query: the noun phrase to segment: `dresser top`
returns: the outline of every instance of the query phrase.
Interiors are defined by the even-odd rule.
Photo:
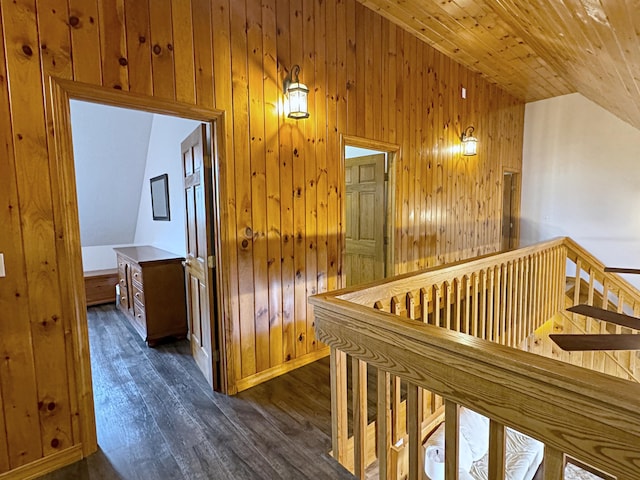
[[[184,260],[184,257],[173,253],[150,246],[135,246],[131,247],[124,247],[114,248],[115,252],[139,264],[142,264],[156,262],[179,261]]]

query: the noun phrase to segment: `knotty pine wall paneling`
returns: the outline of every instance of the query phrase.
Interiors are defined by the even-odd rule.
[[[0,180],[1,250],[5,255],[7,277],[0,279],[0,351],[0,473],[73,450],[81,444],[72,334],[74,310],[64,299],[66,273],[58,271],[60,244],[69,233],[54,213],[61,208],[56,197],[55,152],[48,76],[225,111],[225,135],[219,140],[225,162],[216,167],[227,196],[221,199],[220,253],[228,264],[223,290],[227,307],[224,328],[232,346],[225,356],[230,392],[247,387],[327,354],[315,340],[312,313],[305,302],[308,295],[340,286],[343,184],[340,156],[341,134],[400,145],[395,161],[395,270],[399,273],[499,250],[502,169],[521,170],[524,105],[354,0],[0,0],[1,38],[0,65]],[[299,121],[286,119],[282,109],[282,80],[295,63],[301,66],[300,80],[309,86],[310,119]],[[460,132],[469,124],[475,125],[480,154],[464,158],[458,153]],[[467,88],[467,100],[461,99],[461,87]]]

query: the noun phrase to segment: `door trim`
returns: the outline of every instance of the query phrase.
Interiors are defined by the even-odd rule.
[[[70,328],[73,351],[67,353],[67,362],[72,361],[76,369],[69,369],[69,383],[76,386],[77,406],[80,436],[84,457],[97,450],[96,426],[92,384],[85,293],[83,277],[71,125],[70,100],[78,100],[187,118],[212,124],[211,151],[217,153],[213,160],[213,186],[215,190],[213,197],[214,248],[216,252],[216,266],[218,306],[217,311],[219,338],[211,340],[225,350],[220,354],[221,389],[226,393],[235,393],[235,380],[231,363],[232,354],[231,336],[228,331],[228,303],[229,287],[227,255],[222,254],[222,245],[229,245],[225,226],[228,218],[226,200],[225,123],[224,112],[199,106],[52,77],[47,77],[47,101],[51,106],[53,128],[56,135],[49,135],[49,162],[52,190],[55,234],[57,239],[56,253],[58,258],[63,314]]]
[[[386,261],[386,276],[397,275],[397,266],[395,262],[396,228],[396,207],[395,203],[396,166],[401,159],[401,149],[399,145],[362,137],[340,134],[340,159],[339,174],[341,181],[340,207],[339,264],[338,288],[346,287],[346,275],[344,271],[344,258],[346,250],[346,200],[344,188],[345,168],[345,147],[350,146],[377,150],[388,154],[388,176],[386,212],[388,216],[387,227],[389,243],[388,247],[388,255]]]
[[[522,189],[521,180],[521,170],[508,167],[503,167],[500,182],[501,209],[500,230],[501,234],[500,239],[500,251],[502,246],[502,226],[504,207],[503,200],[502,198],[504,190],[504,174],[510,174],[514,176],[516,181],[515,196],[514,194],[515,201],[515,205],[512,205],[512,217],[517,220],[515,223],[513,230],[513,238],[516,246],[513,248],[517,248],[520,244],[520,219],[521,197],[521,187]]]

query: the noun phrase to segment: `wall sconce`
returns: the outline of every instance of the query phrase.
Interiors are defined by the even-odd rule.
[[[464,131],[461,136],[462,146],[462,151],[463,155],[468,156],[472,156],[477,154],[477,138],[472,135],[475,129],[473,126],[468,126]]]
[[[288,108],[287,117],[295,119],[304,119],[309,117],[307,98],[309,90],[306,85],[300,83],[298,76],[299,74],[300,68],[297,64],[292,67],[290,72],[284,80],[283,84],[283,88]]]

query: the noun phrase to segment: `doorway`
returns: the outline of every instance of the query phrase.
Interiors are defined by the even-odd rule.
[[[519,221],[520,173],[513,171],[503,170],[502,194],[503,201],[502,216],[502,230],[501,251],[511,250],[518,247],[519,241]]]
[[[207,124],[210,132],[206,141],[207,149],[211,154],[206,165],[211,183],[203,188],[210,197],[210,208],[206,215],[210,219],[211,259],[207,258],[208,271],[215,279],[213,296],[211,300],[212,312],[209,319],[211,326],[212,345],[219,345],[220,355],[211,355],[212,362],[219,358],[219,390],[226,393],[229,387],[227,379],[227,339],[224,326],[226,303],[221,293],[225,278],[226,264],[222,255],[214,255],[222,247],[220,219],[226,217],[226,208],[218,199],[225,198],[223,149],[218,146],[220,139],[224,137],[223,113],[215,110],[113,90],[102,87],[85,85],[65,80],[51,78],[50,82],[53,106],[53,121],[56,134],[55,156],[52,160],[52,194],[57,200],[54,204],[54,216],[56,220],[56,229],[60,234],[57,250],[60,266],[60,275],[64,312],[71,320],[76,370],[71,384],[76,384],[79,402],[80,424],[83,448],[86,455],[96,450],[95,420],[87,326],[86,300],[84,294],[84,275],[82,258],[71,123],[70,102],[76,100],[195,120]],[[117,186],[113,186],[113,194],[117,195]],[[177,189],[175,195],[184,195]],[[175,161],[181,165],[179,156]]]
[[[393,159],[398,150],[396,146],[354,137],[343,137],[344,206],[343,283],[347,287],[373,282],[394,274],[393,245],[394,220],[393,211]]]

